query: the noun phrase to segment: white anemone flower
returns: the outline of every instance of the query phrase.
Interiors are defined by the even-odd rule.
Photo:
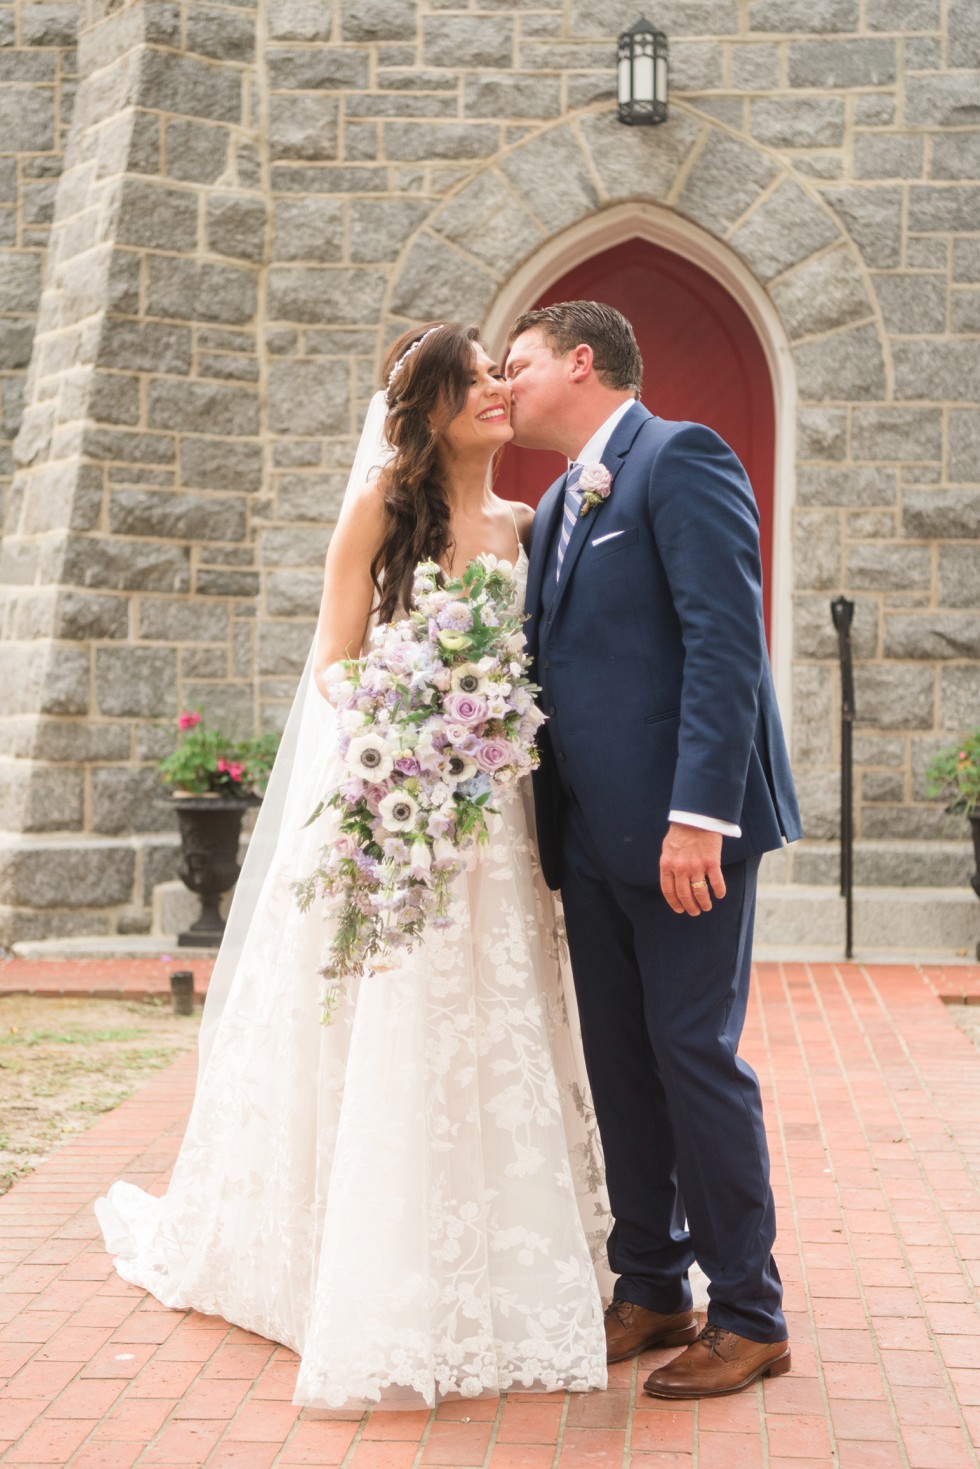
[[[478,664],[467,662],[460,665],[452,670],[451,679],[451,687],[453,691],[460,692],[470,695],[481,695],[485,693],[489,683]]]
[[[373,783],[377,783],[386,779],[393,769],[393,760],[387,744],[381,737],[373,733],[369,733],[351,740],[346,757],[347,767],[357,776]]]
[[[379,815],[386,829],[393,832],[410,830],[414,827],[418,811],[418,805],[413,797],[401,790],[389,794],[379,804]]]
[[[456,785],[470,778],[478,773],[478,768],[474,760],[458,752],[454,752],[449,755],[443,770],[443,778],[448,784]]]

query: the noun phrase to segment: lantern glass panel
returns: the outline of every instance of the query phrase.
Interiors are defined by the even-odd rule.
[[[644,43],[635,56],[633,68],[633,100],[642,105],[651,105],[654,99],[654,62],[651,48],[644,37]]]
[[[656,88],[655,95],[658,102],[665,107],[667,96],[667,58],[661,49],[656,58]]]
[[[618,64],[618,101],[621,106],[629,104],[631,99],[631,83],[632,79],[631,72],[631,62],[628,55],[621,55]]]

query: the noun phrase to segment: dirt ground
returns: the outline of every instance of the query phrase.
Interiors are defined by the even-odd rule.
[[[82,1131],[129,1096],[150,1075],[196,1043],[200,1011],[192,1017],[175,1017],[169,998],[154,1002],[2,996],[0,1000],[0,1196],[70,1135]]]
[[[951,1017],[955,1022],[971,1039],[976,1046],[980,1049],[980,1003],[970,1004],[949,1004],[946,1008]]]

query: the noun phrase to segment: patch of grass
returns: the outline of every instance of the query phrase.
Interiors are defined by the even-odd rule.
[[[138,1039],[143,1031],[133,1028],[114,1028],[116,1029],[89,1032],[85,1030],[55,1032],[51,1031],[37,1030],[22,1034],[15,1029],[0,1037],[0,1044],[31,1047],[41,1044],[70,1045],[79,1044],[87,1045],[110,1042],[117,1042]]]
[[[26,996],[0,996],[0,1114],[5,1128],[0,1137],[0,1194],[32,1170],[67,1137],[82,1130],[126,1099],[145,1079],[196,1043],[199,1017],[175,1017],[167,998],[148,1002],[72,999],[43,999]]]

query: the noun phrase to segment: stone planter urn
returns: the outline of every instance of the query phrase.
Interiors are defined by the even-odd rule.
[[[971,880],[971,886],[976,894],[980,899],[980,812],[969,817],[974,850],[975,870]],[[980,957],[980,945],[978,945],[978,957]]]
[[[980,899],[980,811],[969,816],[974,852],[975,870],[971,879],[971,886],[976,895]],[[980,941],[976,947],[976,958],[980,962]]]
[[[233,886],[239,876],[240,865],[237,859],[243,817],[247,809],[258,804],[258,798],[174,794],[171,805],[177,814],[181,844],[181,856],[177,871],[182,883],[200,898],[201,912],[194,924],[178,936],[177,943],[183,947],[218,948],[226,926],[218,908],[220,897]]]

